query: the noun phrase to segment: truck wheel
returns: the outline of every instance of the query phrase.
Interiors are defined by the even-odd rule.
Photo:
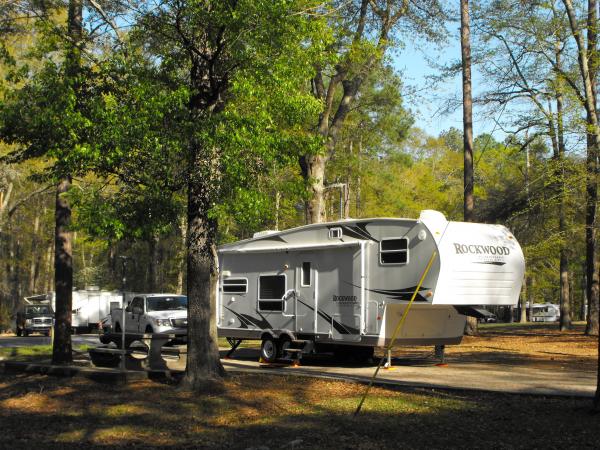
[[[17,327],[16,331],[16,335],[19,337],[23,336],[22,335],[22,329],[21,329]]]
[[[23,335],[24,337],[28,337],[29,335],[29,331],[26,329],[23,330]]]
[[[277,346],[274,339],[271,336],[263,338],[261,345],[261,357],[265,362],[270,363],[275,362],[277,358]]]
[[[115,333],[120,333],[122,332],[121,328],[120,323],[117,322],[115,325]]]
[[[145,333],[148,334],[153,334],[154,332],[151,326],[149,325],[148,325],[145,330]]]

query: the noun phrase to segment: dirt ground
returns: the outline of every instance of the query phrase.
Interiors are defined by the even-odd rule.
[[[525,360],[530,367],[549,368],[560,368],[590,370],[595,370],[597,366],[598,354],[598,336],[588,336],[584,335],[585,323],[577,322],[570,331],[560,332],[556,323],[504,324],[487,324],[479,327],[479,335],[473,337],[465,336],[460,345],[446,346],[446,355],[449,361],[458,360],[470,360],[482,362],[496,362],[509,364],[517,360],[521,363]],[[393,355],[400,358],[423,357],[432,353],[432,347],[405,347],[394,350]]]

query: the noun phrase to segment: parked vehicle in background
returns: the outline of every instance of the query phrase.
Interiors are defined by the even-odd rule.
[[[533,309],[531,321],[534,322],[555,322],[559,320],[560,316],[560,309],[559,305],[554,304],[550,303],[546,303],[542,304],[534,304]]]
[[[187,333],[187,297],[183,295],[171,294],[137,294],[125,309],[125,331],[129,333]],[[117,308],[112,310],[111,314],[112,332],[117,333],[122,332],[123,309]]]
[[[49,336],[54,320],[54,313],[50,305],[38,303],[39,304],[27,304],[22,306],[17,312],[15,319],[15,329],[17,336],[27,336],[32,333],[38,332]]]
[[[71,321],[73,332],[87,333],[98,327],[101,320],[110,314],[111,310],[115,308],[120,308],[122,304],[123,293],[119,291],[110,291],[102,290],[96,286],[89,286],[85,289],[79,290],[73,290],[72,297],[72,316]],[[25,298],[27,302],[48,304],[54,309],[56,297],[54,292],[50,292],[46,294],[33,295]],[[127,291],[125,294],[126,302],[130,301],[135,294]]]

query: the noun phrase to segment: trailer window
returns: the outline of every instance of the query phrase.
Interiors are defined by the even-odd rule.
[[[303,262],[302,265],[302,277],[301,286],[306,287],[311,286],[311,263],[309,262]]]
[[[286,279],[285,275],[267,275],[259,277],[259,291],[258,306],[260,311],[283,311],[283,302],[282,298],[286,291]]]
[[[248,280],[245,278],[230,278],[222,280],[222,293],[233,293],[238,294],[243,293],[247,293],[248,284]]]
[[[381,264],[408,264],[408,238],[400,238],[382,239],[380,242],[380,260]]]

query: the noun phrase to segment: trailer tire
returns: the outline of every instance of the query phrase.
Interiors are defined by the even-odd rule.
[[[275,362],[277,358],[278,351],[278,347],[274,339],[270,336],[265,336],[267,337],[263,337],[261,345],[261,357],[265,362],[270,363]]]
[[[17,327],[16,330],[16,335],[19,337],[23,336],[22,335],[22,329],[21,329]]]
[[[284,335],[278,340],[277,347],[278,357],[282,357],[281,358],[285,357],[288,348],[290,348],[291,344],[291,340],[288,336]]]

